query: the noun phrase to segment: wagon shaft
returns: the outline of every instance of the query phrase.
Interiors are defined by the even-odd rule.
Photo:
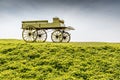
[[[74,28],[69,26],[70,27],[66,27],[64,23],[64,20],[60,20],[59,18],[55,17],[54,19],[53,17],[53,22],[51,23],[48,22],[48,20],[41,20],[27,21],[22,21],[22,27],[23,31],[22,35],[23,39],[27,42],[35,42],[33,41],[41,42],[45,42],[47,38],[47,32],[45,30],[51,29],[55,30],[51,35],[52,41],[55,42],[69,42],[70,40],[70,35],[67,31],[66,33],[65,30],[74,30]],[[33,31],[35,32],[30,32]]]

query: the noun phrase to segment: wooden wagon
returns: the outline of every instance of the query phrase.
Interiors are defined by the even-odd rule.
[[[51,23],[48,22],[48,20],[44,20],[30,21],[22,21],[22,30],[23,28],[22,36],[23,40],[27,42],[36,42],[34,41],[39,42],[45,42],[47,38],[47,34],[46,30],[52,29],[53,31],[51,34],[51,38],[53,42],[69,42],[71,38],[69,33],[65,31],[70,30],[74,30],[74,28],[70,27],[71,26],[67,27],[65,26],[64,21],[65,20],[60,20],[59,18],[55,17],[54,19],[53,17],[53,22]]]

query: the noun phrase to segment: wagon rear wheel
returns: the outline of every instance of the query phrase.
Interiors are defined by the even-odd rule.
[[[23,29],[22,36],[23,40],[27,42],[34,42],[35,41],[37,37],[37,33],[36,29]]]
[[[63,38],[62,42],[69,42],[71,38],[69,33],[67,32],[63,32]]]
[[[62,36],[62,32],[59,30],[54,31],[51,35],[51,38],[53,42],[62,42],[63,37]]]
[[[45,30],[39,30],[38,29],[37,34],[38,32],[36,42],[45,42],[47,38],[47,34]]]

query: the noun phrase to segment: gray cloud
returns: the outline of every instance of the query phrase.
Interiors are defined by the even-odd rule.
[[[67,24],[68,24],[75,27],[76,29],[75,33],[73,34],[74,40],[81,40],[80,38],[78,39],[78,36],[75,35],[80,34],[83,41],[85,39],[91,40],[95,40],[99,39],[100,40],[105,38],[107,40],[107,35],[109,34],[111,34],[112,37],[108,36],[110,37],[108,40],[112,39],[110,38],[115,38],[117,41],[120,40],[120,38],[117,37],[119,36],[114,36],[120,34],[120,32],[117,30],[120,30],[120,23],[119,25],[120,19],[120,15],[119,17],[120,11],[120,0],[0,0],[0,23],[3,28],[3,32],[1,31],[3,33],[7,35],[9,35],[10,31],[11,32],[13,33],[11,35],[15,36],[13,34],[17,33],[17,35],[21,35],[20,26],[21,28],[21,23],[20,23],[22,20],[39,19],[39,18],[43,19],[45,18],[50,19],[55,16],[65,19],[66,23]],[[5,33],[4,29],[9,28],[9,26],[14,26],[10,28],[12,30]],[[16,31],[18,32],[13,32]],[[106,36],[102,36],[105,35],[106,35]],[[93,37],[92,39],[90,38]],[[7,25],[6,23],[7,21]],[[102,34],[103,33],[105,34]],[[91,36],[88,36],[89,35]]]
[[[69,9],[73,9],[78,8],[79,11],[81,8],[86,10],[90,10],[88,11],[93,10],[93,11],[95,10],[99,10],[103,9],[103,10],[107,8],[108,9],[112,9],[113,7],[114,11],[120,11],[120,10],[118,10],[120,2],[120,0],[1,0],[0,3],[0,11],[3,12],[5,12],[3,11],[10,13],[12,12],[15,13],[13,12],[17,13],[31,9],[31,10],[36,9],[40,10],[47,9],[45,10],[52,9],[65,9],[65,7],[69,7]]]

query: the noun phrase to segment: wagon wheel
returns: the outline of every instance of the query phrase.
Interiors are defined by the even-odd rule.
[[[67,32],[63,32],[63,38],[62,42],[69,42],[71,37],[70,38],[70,34]]]
[[[47,34],[45,30],[40,30],[36,31],[38,32],[36,41],[39,42],[45,42],[47,38]]]
[[[29,29],[23,29],[22,36],[23,40],[27,42],[34,42],[35,41],[37,37],[37,33],[36,29],[31,29],[33,28]]]
[[[51,35],[51,38],[53,42],[62,42],[63,37],[62,36],[62,32],[58,30],[54,31]]]

